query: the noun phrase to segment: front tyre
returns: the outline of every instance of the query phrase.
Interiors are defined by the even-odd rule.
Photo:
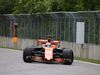
[[[73,62],[74,57],[73,52],[72,50],[68,49],[64,49],[63,54],[62,54],[65,61],[64,64],[71,65]]]
[[[32,62],[32,58],[31,60],[32,56],[32,48],[25,48],[23,52],[23,58],[24,62]]]

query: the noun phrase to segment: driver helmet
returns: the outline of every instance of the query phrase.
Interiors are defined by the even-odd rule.
[[[51,47],[51,43],[46,43],[46,47]]]

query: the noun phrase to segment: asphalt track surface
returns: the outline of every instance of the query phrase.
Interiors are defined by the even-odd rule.
[[[89,63],[80,61],[76,61],[76,59],[72,65],[67,65],[59,64],[51,63],[53,64],[47,63],[36,62],[30,63],[25,63],[22,58],[23,52],[23,51],[14,50],[2,48],[0,48],[0,75],[100,75],[100,65],[96,64]]]

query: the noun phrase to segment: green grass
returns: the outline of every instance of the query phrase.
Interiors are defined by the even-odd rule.
[[[1,48],[11,49],[16,50],[22,51],[24,50],[12,48],[6,47],[0,47]]]
[[[95,60],[83,58],[76,57],[73,59],[78,60],[88,62],[99,64],[100,64],[100,60]]]
[[[78,60],[88,62],[99,64],[100,64],[100,60],[96,60],[88,59],[84,58],[74,57],[75,60]],[[16,50],[22,51],[24,50],[12,48],[4,47],[0,47],[1,48],[11,49]]]

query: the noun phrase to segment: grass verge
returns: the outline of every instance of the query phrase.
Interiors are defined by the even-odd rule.
[[[12,48],[6,47],[0,47],[1,48],[11,49],[16,50],[22,51],[24,50]]]
[[[73,59],[78,60],[88,62],[99,64],[100,64],[100,60],[96,60],[83,58],[76,57]]]
[[[87,59],[85,58],[74,57],[75,60],[78,60],[88,62],[99,64],[100,64],[100,60]],[[24,50],[12,48],[4,47],[0,47],[1,48],[11,49],[16,50],[22,51]]]

